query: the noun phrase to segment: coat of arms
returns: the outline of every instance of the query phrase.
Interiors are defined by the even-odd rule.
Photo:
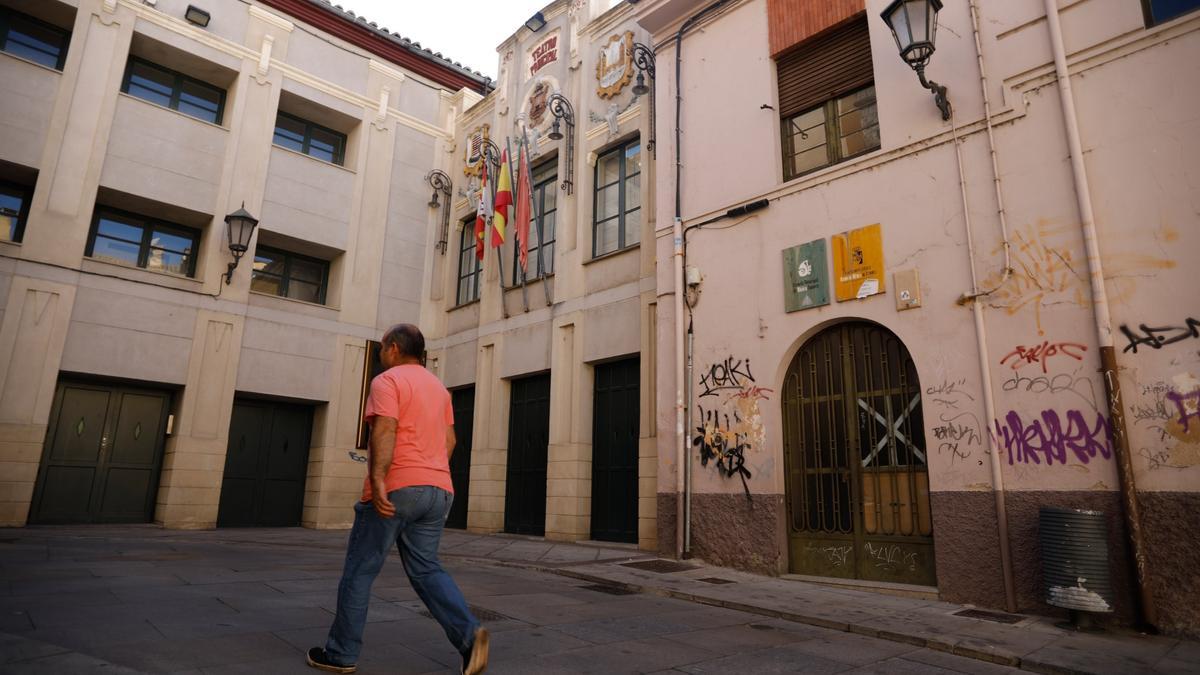
[[[528,118],[530,125],[534,127],[540,127],[544,121],[547,110],[549,98],[551,94],[551,87],[547,81],[541,80],[534,86],[529,97]]]
[[[471,131],[466,140],[464,150],[464,176],[480,176],[483,164],[483,145],[489,137],[490,125],[484,124]]]
[[[632,31],[627,31],[622,35],[612,35],[605,45],[601,47],[597,63],[596,77],[598,82],[597,95],[601,98],[611,98],[616,96],[627,83],[632,79],[635,68],[632,57],[633,35]]]

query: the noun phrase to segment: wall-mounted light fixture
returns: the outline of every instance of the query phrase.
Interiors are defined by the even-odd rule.
[[[951,115],[951,106],[947,96],[947,88],[935,82],[926,80],[924,70],[935,49],[937,22],[937,15],[942,7],[942,0],[893,0],[881,14],[882,19],[887,23],[896,41],[901,57],[917,72],[921,85],[933,92],[936,104],[941,112],[943,120],[948,120]]]
[[[650,137],[646,147],[653,153],[655,145],[655,96],[654,91],[656,78],[655,73],[655,51],[644,44],[634,42],[632,49],[632,60],[638,71],[637,77],[632,92],[639,96],[649,94]],[[650,86],[647,87],[645,80],[646,75],[650,80]]]
[[[541,30],[547,24],[543,14],[539,11],[527,20],[524,24],[529,30],[535,33]]]
[[[574,156],[575,145],[574,141],[575,121],[573,108],[569,101],[559,93],[553,93],[548,100],[548,110],[555,118],[548,136],[552,140],[562,140],[564,136],[560,127],[560,122],[565,122],[567,129],[566,135],[567,143],[567,177],[560,186],[568,195],[572,194],[573,188]]]
[[[439,240],[437,244],[440,253],[444,255],[447,251],[448,243],[449,221],[453,183],[448,174],[438,169],[433,169],[426,175],[425,180],[431,187],[433,191],[428,206],[435,209],[441,206],[442,210],[442,221]],[[445,195],[445,204],[439,204],[439,195]]]
[[[210,13],[193,5],[189,5],[185,12],[185,16],[186,20],[200,27],[207,27],[210,21],[211,17]]]
[[[232,213],[227,215],[224,220],[227,225],[227,245],[234,259],[232,263],[228,263],[228,269],[224,276],[226,285],[230,284],[232,275],[242,256],[247,250],[255,228],[259,221],[244,209],[244,201],[242,207]]]

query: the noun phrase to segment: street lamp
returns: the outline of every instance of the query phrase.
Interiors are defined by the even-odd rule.
[[[560,187],[569,195],[572,193],[574,164],[574,142],[575,120],[573,108],[569,101],[559,93],[553,93],[548,100],[548,110],[555,118],[548,136],[551,140],[562,140],[564,136],[560,128],[560,120],[566,122],[567,131],[566,135],[567,141],[567,176]]]
[[[539,11],[534,14],[531,18],[527,20],[524,24],[530,31],[535,33],[541,30],[546,25],[546,21],[543,14]]]
[[[633,62],[638,71],[636,81],[632,91],[637,96],[649,94],[650,137],[646,147],[653,152],[655,144],[655,98],[653,90],[656,81],[655,70],[655,52],[649,47],[641,43],[634,43],[631,54]],[[648,88],[645,82],[645,75],[649,76],[651,82]]]
[[[228,263],[228,269],[224,276],[226,285],[230,285],[232,276],[242,256],[248,249],[250,240],[259,221],[245,210],[243,201],[242,207],[234,212],[227,215],[224,219],[227,226],[227,245],[234,259],[232,263]]]
[[[948,120],[951,115],[951,106],[947,96],[947,88],[935,82],[926,80],[924,70],[935,49],[937,22],[937,15],[942,7],[942,0],[893,0],[880,15],[889,27],[895,39],[901,56],[917,73],[922,86],[932,91],[943,120]]]
[[[445,194],[446,202],[442,210],[442,218],[441,235],[437,245],[441,254],[445,254],[448,244],[450,200],[452,193],[452,182],[448,174],[438,169],[433,169],[424,177],[433,190],[428,206],[432,208],[439,208],[438,194]]]

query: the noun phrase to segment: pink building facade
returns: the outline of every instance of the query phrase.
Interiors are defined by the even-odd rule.
[[[888,3],[745,0],[712,3],[654,0],[637,4],[637,19],[656,44],[658,164],[656,179],[658,531],[660,551],[771,574],[841,578],[852,584],[934,587],[942,599],[1020,611],[1046,611],[1038,522],[1041,507],[1094,510],[1106,514],[1111,587],[1104,606],[1124,621],[1143,615],[1165,632],[1200,632],[1200,594],[1194,538],[1200,523],[1200,303],[1191,268],[1200,257],[1200,10],[1164,17],[1155,2],[1069,1],[945,2],[927,75],[947,87],[954,114],[946,121],[905,61],[880,14]],[[1122,400],[1115,402],[1105,372],[1116,373]],[[1111,345],[1117,368],[1105,369],[1104,347]]]

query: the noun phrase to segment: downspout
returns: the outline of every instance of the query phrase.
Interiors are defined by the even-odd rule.
[[[1137,587],[1142,620],[1152,628],[1157,624],[1156,607],[1148,585],[1150,578],[1142,535],[1140,512],[1130,454],[1113,339],[1113,335],[1088,179],[1084,162],[1076,112],[1064,45],[1057,0],[1045,0],[1045,8],[1071,162],[1076,195],[1086,252],[1102,372],[1108,394],[1107,401],[1125,521],[1128,531],[1135,563]]]
[[[1000,281],[990,290],[980,291],[976,268],[968,196],[961,149],[957,136],[956,123],[951,121],[959,174],[972,287],[972,293],[959,299],[959,304],[972,303],[986,420],[997,420],[993,390],[993,383],[986,334],[983,298],[998,290],[1011,276],[1011,253],[993,129],[988,86],[980,35],[976,0],[970,0],[969,5],[978,64],[988,144],[992,165],[993,179],[1004,253],[1004,267]],[[989,463],[997,521],[997,532],[1007,612],[1017,612],[1010,545],[1004,481],[996,436],[988,433]]]
[[[690,401],[685,400],[685,351],[683,255],[683,237],[681,207],[681,132],[680,125],[682,106],[681,71],[681,49],[683,36],[695,23],[708,14],[726,4],[730,0],[719,0],[686,19],[675,35],[675,77],[676,99],[674,140],[675,164],[673,239],[674,309],[676,396],[676,445],[678,450],[676,532],[676,558],[682,558],[685,552],[684,539],[685,523],[690,523],[690,489],[684,478],[684,472],[690,472],[688,439],[686,426]]]

